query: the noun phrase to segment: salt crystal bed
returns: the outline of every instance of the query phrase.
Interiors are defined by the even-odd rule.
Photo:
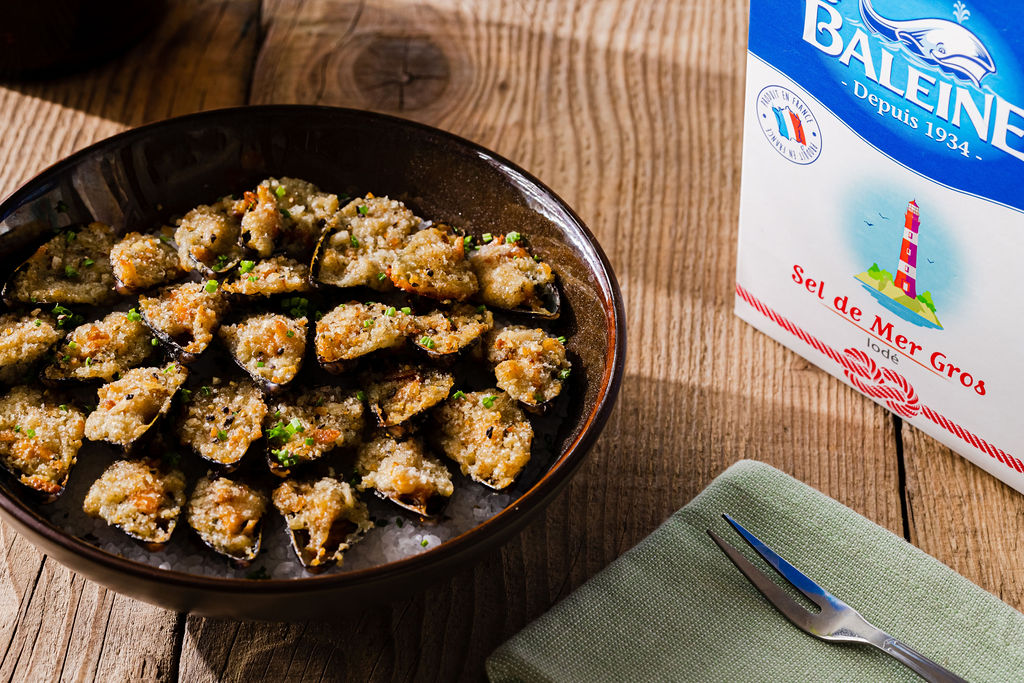
[[[171,541],[161,551],[151,552],[101,520],[89,517],[82,512],[81,503],[90,485],[113,459],[112,455],[99,453],[105,447],[86,444],[72,473],[67,490],[56,502],[35,508],[59,528],[111,553],[160,568],[212,576],[239,578],[299,578],[309,576],[297,560],[287,537],[284,521],[269,502],[263,521],[263,540],[261,552],[250,566],[244,569],[233,569],[227,560],[206,548],[187,525],[182,514]],[[332,567],[320,575],[368,568],[426,552],[483,522],[507,507],[513,496],[491,490],[464,477],[454,476],[455,490],[446,508],[436,521],[423,521],[378,498],[368,491],[360,494],[377,526],[347,551],[342,567]],[[189,491],[195,478],[189,475]]]

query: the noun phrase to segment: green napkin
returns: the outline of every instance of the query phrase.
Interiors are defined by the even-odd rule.
[[[732,466],[647,538],[499,648],[486,661],[491,681],[728,681],[921,681],[908,669],[870,646],[827,643],[804,633],[779,614],[734,567],[705,533],[710,527],[768,572],[774,574],[720,516],[728,513],[825,588],[861,612],[868,621],[933,658],[970,681],[1024,681],[1024,616],[928,555],[823,494],[765,464],[744,460]]]

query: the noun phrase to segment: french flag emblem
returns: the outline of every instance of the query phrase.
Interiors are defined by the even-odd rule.
[[[802,124],[798,116],[788,107],[782,108],[776,107],[772,107],[778,127],[779,133],[784,139],[795,141],[806,147],[806,140]]]

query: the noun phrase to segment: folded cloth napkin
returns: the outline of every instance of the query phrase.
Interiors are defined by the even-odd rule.
[[[720,517],[727,512],[826,589],[862,613],[867,620],[933,658],[970,681],[1024,681],[1024,615],[903,540],[814,489],[763,463],[742,460],[731,467],[656,531],[498,649],[487,659],[486,670],[492,682],[521,681],[896,681],[920,681],[910,670],[868,645],[827,643],[804,633],[778,613],[738,571],[705,533],[710,527],[774,577],[774,573]],[[1014,526],[1005,533],[1021,533]]]

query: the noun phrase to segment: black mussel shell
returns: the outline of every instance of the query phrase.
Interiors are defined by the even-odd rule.
[[[236,569],[245,569],[253,562],[261,550],[262,538],[262,519],[258,522],[253,545],[245,550],[244,554],[240,555],[233,555],[218,548],[211,544],[196,531],[195,534],[204,545],[212,551],[228,559],[232,567]]]
[[[416,499],[406,496],[394,496],[375,491],[377,496],[394,504],[423,518],[430,518],[435,517],[443,511],[447,505],[449,498],[438,494],[432,495],[425,500]]]
[[[144,312],[140,310],[140,314],[144,323],[158,340],[171,357],[182,364],[189,364],[197,360],[206,348],[205,346],[200,352],[194,352],[186,351],[185,346],[191,341],[187,339],[181,340],[176,339],[162,330],[158,328],[149,321]]]
[[[316,574],[324,571],[336,562],[335,556],[340,546],[347,541],[352,540],[352,536],[358,531],[357,525],[344,517],[337,519],[332,525],[325,546],[325,560],[318,564],[311,564],[315,559],[310,552],[305,549],[309,539],[308,532],[304,529],[291,530],[286,528],[294,551],[304,569],[310,573]]]
[[[551,283],[538,287],[537,296],[539,305],[535,305],[528,307],[520,307],[512,310],[511,312],[521,315],[547,320],[554,320],[559,318],[561,306],[561,295],[557,279]]]

